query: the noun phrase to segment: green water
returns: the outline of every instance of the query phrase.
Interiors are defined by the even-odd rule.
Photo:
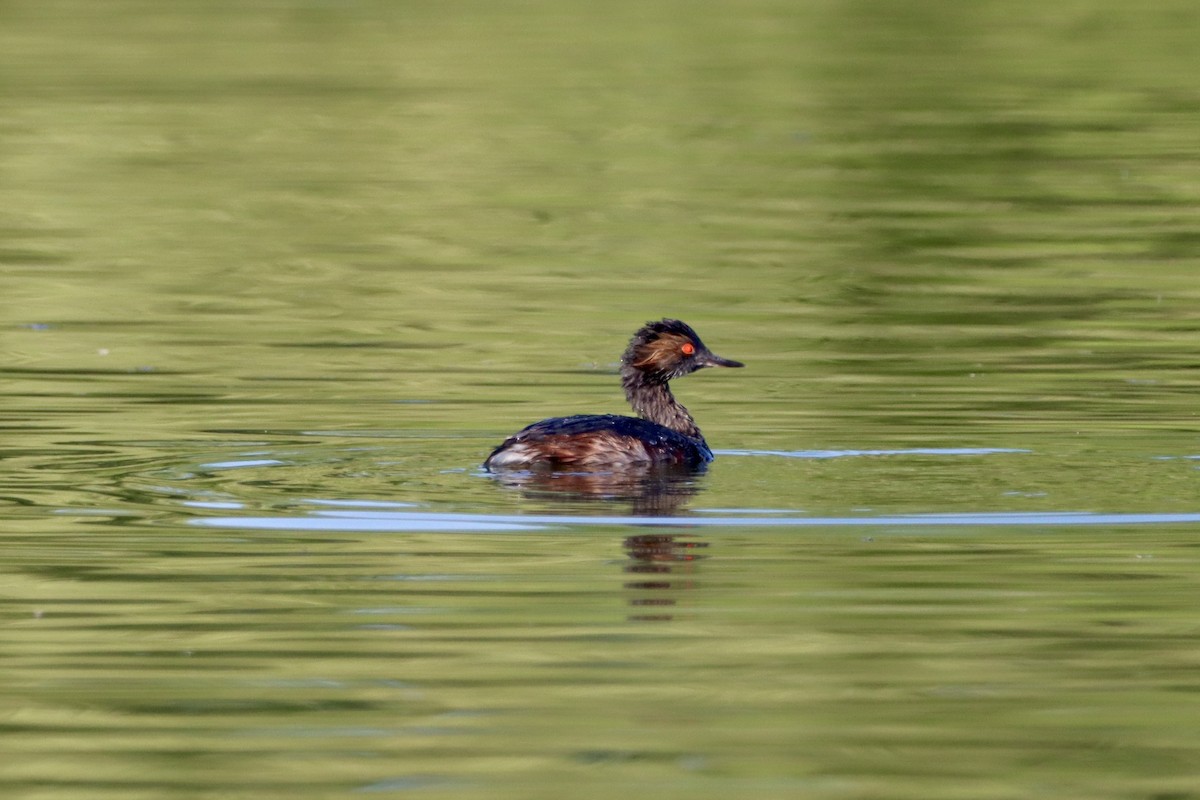
[[[1200,297],[1200,21],[1190,3],[715,2],[104,2],[7,0],[0,11],[0,796],[22,800],[347,797],[552,798],[1172,798],[1200,797],[1199,357]],[[537,481],[489,478],[477,466],[502,437],[541,416],[623,410],[614,364],[635,327],[676,315],[746,370],[701,372],[675,386],[719,456],[707,473],[652,481],[569,476]]]

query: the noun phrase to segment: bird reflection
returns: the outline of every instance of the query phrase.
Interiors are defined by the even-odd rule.
[[[625,572],[639,578],[625,583],[625,588],[637,593],[629,602],[636,610],[628,616],[630,620],[647,622],[656,621],[668,621],[674,618],[673,609],[678,604],[678,592],[693,588],[694,562],[704,557],[698,550],[707,547],[709,543],[672,534],[657,533],[627,537],[624,541],[624,548],[631,561],[625,565]]]
[[[535,469],[515,471],[507,470],[493,473],[492,477],[503,486],[518,490],[526,497],[551,501],[630,502],[632,514],[640,516],[672,516],[681,511],[700,490],[697,480],[703,471],[684,467],[643,465],[639,468],[629,468],[607,472],[571,472]]]
[[[633,516],[676,516],[702,489],[699,479],[704,470],[648,465],[643,468],[603,472],[564,472],[548,470],[497,471],[490,476],[502,485],[518,491],[528,498],[546,501],[602,503],[630,503]],[[628,618],[632,621],[659,622],[672,620],[681,592],[692,588],[696,562],[705,556],[701,551],[709,545],[692,534],[667,533],[665,528],[657,528],[654,533],[627,536],[622,542],[629,560],[623,570],[634,579],[625,582],[624,588],[632,593],[629,603],[633,608]]]

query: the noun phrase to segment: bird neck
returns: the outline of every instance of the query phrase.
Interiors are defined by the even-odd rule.
[[[687,409],[674,398],[667,382],[648,379],[640,370],[625,366],[621,370],[622,383],[627,399],[635,412],[642,418],[668,428],[691,438],[703,441],[701,432]]]

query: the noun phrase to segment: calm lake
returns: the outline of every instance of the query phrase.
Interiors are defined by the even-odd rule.
[[[0,696],[0,796],[22,800],[166,800],[379,797],[966,800],[1200,799],[1200,18],[1193,3],[709,0],[575,2],[9,0],[0,4]],[[479,466],[495,444],[537,418],[578,413],[626,413],[616,363],[635,328],[660,317],[679,317],[743,370],[708,370],[675,383],[718,457],[704,473],[679,475],[490,475]]]

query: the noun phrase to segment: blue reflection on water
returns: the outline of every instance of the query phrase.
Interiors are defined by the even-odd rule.
[[[808,459],[823,459],[847,457],[905,455],[945,455],[949,456],[1002,454],[1007,453],[1032,453],[1027,449],[999,448],[911,448],[907,449],[841,450],[798,450],[794,451],[784,450],[715,450],[714,454],[732,456],[772,456]]]
[[[703,528],[716,527],[926,527],[1136,525],[1147,524],[1200,523],[1200,512],[1174,513],[1094,513],[1090,512],[942,513],[833,517],[763,516],[748,514],[693,517],[542,515],[504,515],[370,510],[315,510],[299,516],[262,517],[250,516],[209,517],[191,520],[190,524],[202,527],[289,530],[406,532],[413,531],[499,532],[544,530],[566,526],[593,526],[602,525]],[[371,506],[376,509],[384,504],[372,501]]]

